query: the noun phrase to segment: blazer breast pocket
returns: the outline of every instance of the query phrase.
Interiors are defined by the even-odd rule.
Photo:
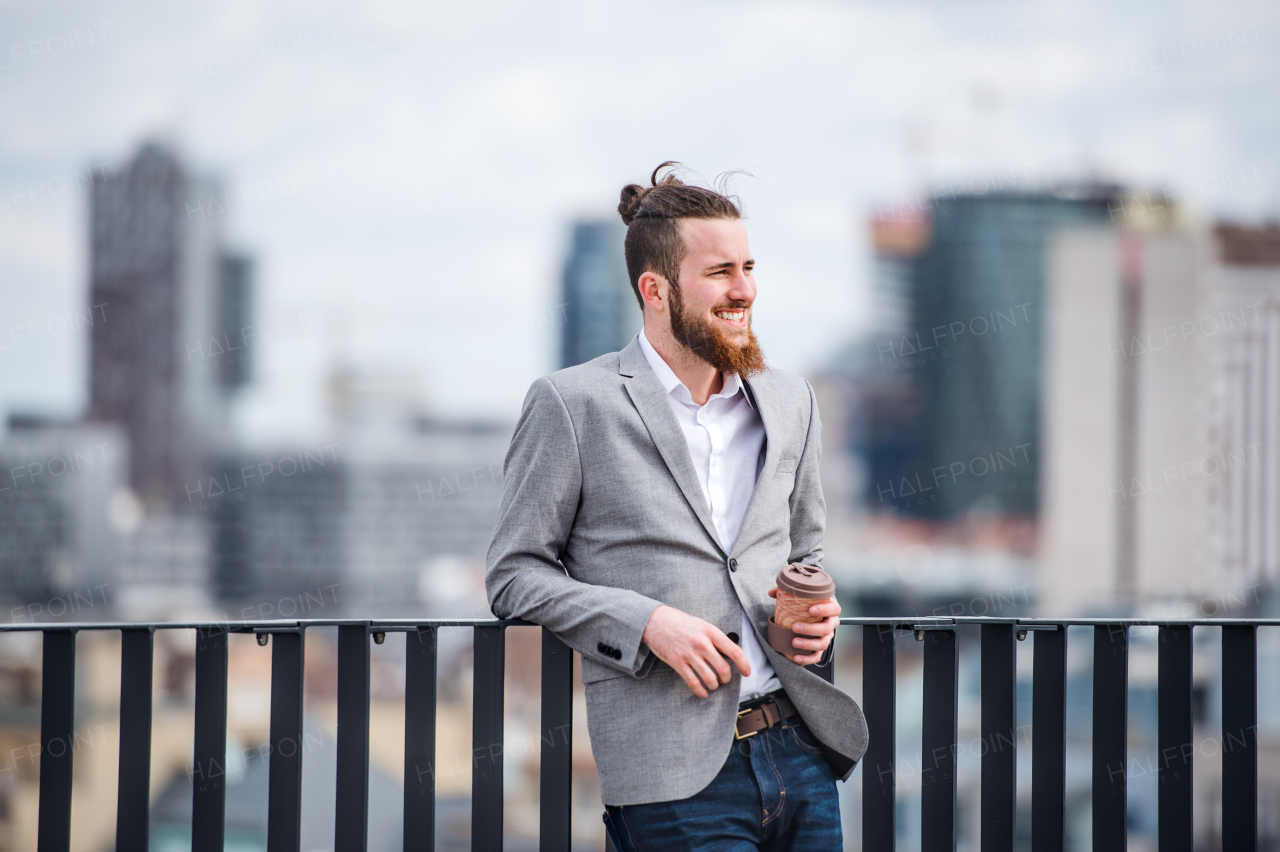
[[[797,468],[798,459],[794,458],[785,458],[779,460],[776,472],[776,476],[793,475]]]

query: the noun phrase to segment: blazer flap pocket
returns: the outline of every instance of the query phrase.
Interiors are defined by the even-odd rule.
[[[784,458],[779,460],[777,468],[777,473],[792,473],[797,469],[798,458]]]

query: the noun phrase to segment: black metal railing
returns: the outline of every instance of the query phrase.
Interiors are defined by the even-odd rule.
[[[1065,843],[1067,626],[1093,627],[1092,844],[1095,852],[1126,849],[1129,631],[1134,627],[1158,627],[1158,844],[1161,852],[1192,849],[1192,631],[1204,625],[1222,628],[1222,844],[1233,852],[1257,849],[1257,629],[1280,620],[1203,619],[1199,620],[932,618],[843,618],[842,625],[863,627],[863,701],[871,742],[862,762],[862,838],[864,850],[893,849],[895,838],[896,637],[906,631],[924,644],[921,768],[921,852],[950,852],[955,848],[958,738],[958,625],[980,625],[981,703],[981,849],[985,852],[1012,852],[1016,841],[1016,642],[1033,635],[1031,830],[1035,852],[1061,852]],[[365,852],[368,834],[370,682],[371,642],[381,643],[388,632],[407,632],[405,699],[404,849],[433,850],[435,839],[435,773],[435,752],[437,635],[440,628],[473,628],[472,850],[500,850],[503,842],[503,722],[505,629],[526,621],[490,620],[377,621],[327,620],[200,623],[0,624],[0,630],[43,633],[38,836],[38,852],[70,850],[76,632],[115,630],[122,632],[119,769],[116,850],[148,849],[153,648],[156,629],[196,632],[192,852],[221,852],[224,842],[228,634],[251,633],[272,646],[267,849],[271,852],[299,852],[301,824],[304,640],[307,627],[338,628],[337,745],[335,852]],[[573,652],[546,630],[542,630],[540,849],[570,849],[571,749],[564,746],[572,729]],[[832,680],[834,665],[816,671]]]
[[[1213,625],[1222,629],[1222,795],[1221,834],[1223,850],[1257,850],[1257,627],[1280,625],[1276,620],[1206,619],[1180,621],[1119,619],[1008,619],[974,618],[842,619],[842,623],[863,625],[863,705],[870,733],[870,746],[863,760],[863,849],[892,849],[895,835],[895,635],[907,629],[924,642],[921,771],[921,852],[951,852],[955,847],[958,668],[956,626],[980,624],[981,725],[980,847],[983,852],[1011,852],[1015,848],[1017,727],[1016,714],[1016,642],[1033,634],[1031,836],[1034,852],[1062,852],[1065,841],[1067,626],[1093,627],[1092,716],[1092,848],[1097,852],[1121,852],[1127,848],[1129,630],[1134,627],[1158,627],[1157,737],[1158,745],[1158,841],[1161,852],[1190,852],[1193,845],[1193,628]]]

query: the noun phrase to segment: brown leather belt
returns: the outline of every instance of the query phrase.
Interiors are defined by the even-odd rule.
[[[750,702],[755,705],[739,711],[735,731],[735,741],[751,737],[780,723],[785,718],[791,718],[799,712],[785,694],[777,694],[776,699],[765,696]],[[779,704],[782,709],[782,716],[779,715]]]

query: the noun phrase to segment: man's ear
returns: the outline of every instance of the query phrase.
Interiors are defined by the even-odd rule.
[[[641,297],[646,306],[658,313],[666,312],[668,285],[666,278],[652,271],[645,271],[639,278],[637,284]]]

